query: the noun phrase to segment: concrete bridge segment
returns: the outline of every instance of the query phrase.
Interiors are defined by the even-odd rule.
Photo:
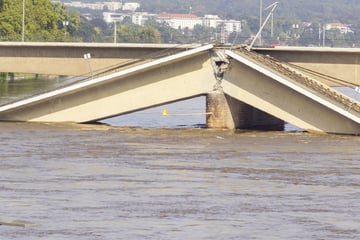
[[[270,69],[262,65],[261,62],[251,59],[238,52],[226,51],[226,54],[236,61],[233,61],[230,70],[225,74],[223,84],[224,92],[237,99],[265,112],[310,132],[344,133],[349,134],[360,132],[360,113],[352,111],[347,107],[341,106],[341,103],[328,98],[320,92],[316,92],[306,86],[300,84],[288,76],[285,76],[276,69]],[[340,93],[335,93],[341,95],[344,99],[352,101]],[[331,94],[336,92],[328,88]],[[353,104],[358,105],[355,101]]]
[[[171,102],[193,97],[203,95],[212,90],[215,83],[213,70],[209,55],[209,50],[213,48],[212,44],[183,52],[139,65],[133,66],[119,72],[81,82],[73,85],[0,107],[0,119],[4,121],[26,121],[49,122],[90,122],[140,110]]]

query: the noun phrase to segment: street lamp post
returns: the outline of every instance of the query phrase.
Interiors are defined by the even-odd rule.
[[[91,54],[90,53],[86,53],[85,55],[84,53],[84,58],[87,62],[88,61],[89,68],[91,76],[91,78],[93,78],[93,74],[90,62],[91,58]]]
[[[64,41],[66,41],[67,27],[69,25],[69,21],[63,21],[64,33]]]

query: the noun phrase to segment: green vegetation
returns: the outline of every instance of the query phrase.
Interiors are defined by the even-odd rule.
[[[349,47],[360,46],[360,5],[357,0],[319,0],[315,1],[305,0],[279,0],[279,5],[275,12],[273,30],[268,23],[262,34],[263,43],[267,44],[278,43],[284,45],[320,45],[324,43],[328,46]],[[84,42],[114,42],[114,24],[105,24],[101,12],[88,9],[79,10],[67,9],[61,4],[53,3],[49,0],[25,0],[26,5],[25,24],[25,41],[61,41]],[[199,16],[206,14],[218,15],[223,19],[230,19],[241,20],[243,29],[240,34],[231,34],[229,41],[239,43],[249,42],[251,36],[255,34],[259,28],[259,0],[147,0],[134,0],[142,5],[140,11],[155,13],[167,12],[172,13],[193,13]],[[125,19],[122,23],[118,23],[116,31],[118,42],[153,43],[175,43],[208,42],[216,41],[220,29],[211,29],[196,25],[194,32],[187,29],[173,29],[168,25],[156,22],[153,18],[144,26],[133,25],[129,19]],[[21,41],[22,35],[22,0],[0,0],[0,41]],[[324,23],[339,22],[350,24],[352,32],[344,34],[337,30],[327,30],[324,41],[321,36]],[[276,0],[262,0],[264,8]],[[91,21],[82,16],[86,13],[91,14]],[[98,2],[98,0],[82,0],[82,2]],[[267,16],[269,10],[264,10],[263,17]],[[64,21],[70,23],[64,27]]]
[[[157,29],[150,26],[141,27],[141,26],[133,24],[121,24],[117,29],[117,34],[119,43],[120,42],[142,43],[161,43],[161,35],[159,31]]]
[[[191,12],[199,15],[206,14],[216,14],[224,18],[243,19],[247,19],[255,16],[259,16],[259,0],[185,0],[135,0],[140,3],[143,11],[158,13],[165,12],[177,12],[188,13],[191,6]],[[279,6],[276,11],[277,15],[285,18],[296,19],[303,21],[341,21],[349,23],[355,23],[360,21],[360,15],[358,14],[360,10],[360,5],[358,0],[318,0],[314,1],[308,0],[278,0]],[[264,7],[268,6],[277,0],[262,0]]]
[[[26,2],[25,35],[25,39],[28,41],[58,41],[64,39],[64,32],[60,27],[66,15],[66,9],[59,4],[53,4],[48,0],[27,0]],[[22,38],[22,0],[0,0],[0,40],[5,41],[20,41]],[[69,27],[73,27],[73,25]]]
[[[360,46],[360,7],[359,0],[319,0],[315,1],[305,0],[279,0],[279,5],[275,12],[274,35],[272,38],[271,33],[270,24],[267,25],[263,32],[263,39],[265,44],[279,43],[285,45],[313,45],[317,46],[323,43],[321,37],[319,39],[319,25],[322,33],[322,27],[325,23],[338,22],[349,24],[355,33],[341,34],[339,30],[334,30],[326,31],[325,44],[329,46],[347,47]],[[256,33],[259,28],[259,0],[218,0],[214,1],[204,0],[155,0],[151,1],[147,0],[136,0],[141,3],[141,11],[153,12],[155,13],[168,12],[187,13],[191,12],[200,16],[204,14],[214,14],[218,15],[224,19],[235,19],[243,21],[243,31],[239,37],[239,41],[243,43],[248,40],[250,35]],[[262,0],[264,9],[277,0]],[[268,11],[264,10],[263,17],[267,16]],[[305,25],[305,22],[313,23],[309,26]],[[298,28],[293,28],[294,24]]]
[[[3,80],[7,80],[8,76],[8,74],[6,73],[0,73],[0,82],[5,81]]]

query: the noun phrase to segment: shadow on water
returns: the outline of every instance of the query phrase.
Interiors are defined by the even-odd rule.
[[[10,102],[30,96],[34,95],[45,89],[50,89],[54,84],[54,80],[44,79],[26,79],[18,78],[20,79],[12,80],[4,80],[0,81],[0,104],[5,104],[9,102]]]
[[[13,80],[9,80],[5,79],[0,80],[0,105],[2,105],[35,95],[61,87],[77,80],[77,78],[71,77],[42,76],[35,78],[29,78],[25,75],[24,77],[18,77]]]
[[[197,115],[197,113],[206,113],[206,97],[197,97],[195,98],[186,100],[170,104],[165,105],[158,107],[112,118],[101,121],[101,123],[110,124],[108,125],[116,126],[125,127],[123,126],[154,128],[206,128],[206,115]],[[293,125],[289,124],[285,124],[285,132],[303,132],[303,130]],[[165,110],[164,109],[168,110],[173,116],[165,116],[161,113]],[[182,116],[183,113],[187,116]]]

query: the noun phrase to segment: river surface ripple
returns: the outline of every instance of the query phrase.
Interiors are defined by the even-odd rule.
[[[0,225],[0,239],[49,239],[53,240],[72,239],[80,240],[127,239],[333,239],[360,239],[360,138],[350,136],[318,135],[303,133],[275,132],[236,132],[232,131],[188,128],[184,129],[156,129],[113,127],[100,125],[5,123],[0,123],[1,142],[0,147],[0,219],[29,221],[34,224],[23,228]]]

